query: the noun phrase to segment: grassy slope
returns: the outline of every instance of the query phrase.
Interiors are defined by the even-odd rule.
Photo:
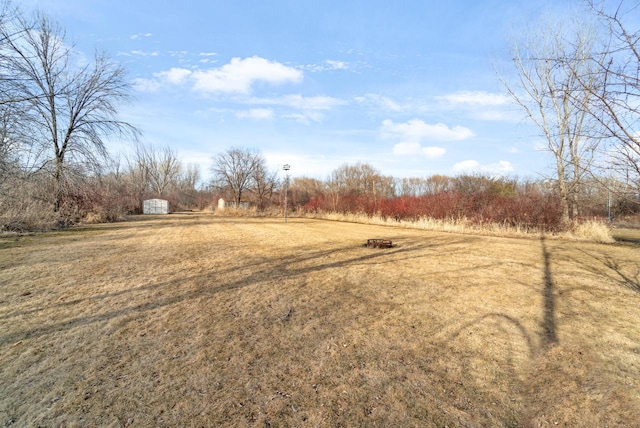
[[[140,219],[131,222],[29,237],[0,239],[0,424],[63,426],[464,426],[514,425],[629,426],[640,420],[640,257],[636,247],[558,241],[477,237],[324,221],[228,218],[194,214]],[[361,245],[371,237],[391,238],[397,246],[387,250],[369,250]]]

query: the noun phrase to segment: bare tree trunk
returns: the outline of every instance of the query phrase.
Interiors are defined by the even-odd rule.
[[[62,162],[56,158],[55,170],[54,175],[54,212],[60,212],[63,196],[63,177]]]
[[[570,214],[569,193],[567,188],[567,184],[565,180],[565,169],[564,161],[560,158],[556,157],[556,167],[558,176],[557,183],[559,197],[560,201],[561,213],[561,223],[566,226],[570,221]]]

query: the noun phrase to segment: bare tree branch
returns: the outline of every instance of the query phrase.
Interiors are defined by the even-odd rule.
[[[230,148],[226,152],[218,154],[213,158],[214,163],[211,170],[214,174],[214,178],[220,187],[228,187],[231,191],[236,206],[239,206],[242,201],[242,195],[248,190],[252,189],[254,185],[255,174],[260,168],[264,168],[264,159],[261,154],[253,150],[238,148]]]
[[[592,126],[584,108],[589,102],[598,83],[592,70],[592,51],[596,36],[587,24],[562,22],[558,23],[542,22],[538,26],[524,30],[518,42],[512,46],[513,64],[516,74],[515,82],[501,79],[509,94],[524,111],[527,118],[537,126],[545,140],[548,151],[554,155],[557,188],[561,201],[564,223],[578,214],[578,195],[585,172],[591,163],[597,140],[589,139],[587,130]],[[593,77],[581,86],[576,74]],[[588,90],[583,85],[589,85]]]
[[[64,175],[78,168],[68,168],[72,164],[96,169],[108,154],[106,141],[113,136],[136,139],[139,132],[134,126],[117,118],[118,106],[129,99],[130,89],[123,68],[110,60],[105,54],[97,54],[92,62],[80,68],[75,66],[72,60],[74,53],[72,47],[65,44],[65,32],[46,16],[38,13],[32,20],[17,12],[13,20],[0,23],[0,84],[4,102],[10,103],[23,113],[21,125],[31,136],[33,145],[41,145],[43,156],[40,160],[41,166],[51,165],[56,190],[55,195],[54,210],[59,211],[63,193]]]

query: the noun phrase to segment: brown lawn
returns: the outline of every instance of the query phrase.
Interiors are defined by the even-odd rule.
[[[162,217],[137,217],[128,222],[32,236],[0,238],[0,426],[291,426],[326,427],[381,426],[640,426],[640,249],[632,244],[603,245],[548,239],[514,239],[471,236],[304,219],[227,218],[203,214],[178,214]],[[396,246],[390,249],[369,249],[362,246],[367,238],[390,238]]]

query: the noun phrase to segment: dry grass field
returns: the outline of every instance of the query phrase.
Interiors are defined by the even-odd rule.
[[[306,219],[233,218],[201,214],[176,214],[162,217],[138,217],[126,222],[30,236],[0,238],[0,426],[155,426],[248,426],[253,427],[472,426],[640,426],[640,247],[630,242],[610,245],[544,239],[493,238]],[[396,246],[389,249],[364,248],[366,238],[390,238]]]

